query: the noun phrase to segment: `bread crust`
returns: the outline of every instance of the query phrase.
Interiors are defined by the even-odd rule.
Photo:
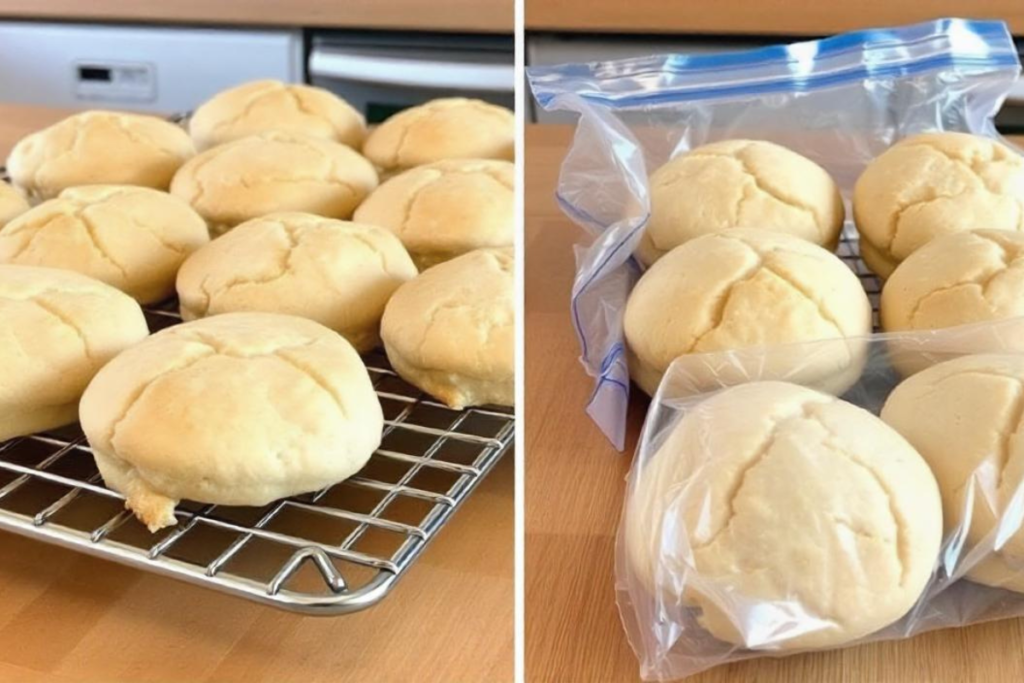
[[[408,170],[385,181],[355,210],[354,221],[386,227],[400,238],[421,271],[478,248],[511,246],[514,241],[515,228],[514,213],[514,164],[506,161],[469,159],[440,161]]]
[[[478,100],[462,98],[440,98],[400,112],[376,127],[368,136],[363,147],[364,154],[386,176],[411,168],[446,159],[471,158],[514,160],[515,138],[515,115],[510,110]]]
[[[344,336],[362,354],[380,345],[380,321],[387,302],[399,286],[415,277],[418,271],[397,237],[383,228],[299,213],[277,213],[248,221],[191,255],[179,271],[177,285],[182,317],[187,321],[228,312],[257,311],[295,315],[317,321]]]
[[[950,533],[965,524],[969,525],[960,555],[961,562],[978,543],[991,549],[966,571],[968,579],[1024,593],[1024,574],[1019,570],[1024,557],[1024,532],[1015,526],[1014,499],[1024,477],[1021,409],[1024,404],[1024,358],[1018,354],[974,354],[934,365],[901,382],[889,395],[880,416],[906,438],[920,452],[935,474],[942,495],[946,531]],[[992,537],[999,526],[999,548],[995,550]]]
[[[214,504],[259,506],[281,498],[323,488],[351,476],[363,466],[381,441],[383,413],[366,369],[357,353],[341,336],[314,322],[292,316],[263,313],[232,313],[170,327],[119,355],[98,373],[82,396],[81,424],[106,483],[126,496],[128,507],[153,531],[175,523],[174,506],[182,499]]]
[[[843,201],[837,185],[825,169],[809,159],[787,148],[767,141],[737,139],[710,143],[678,155],[652,173],[650,179],[651,214],[636,254],[645,265],[651,265],[673,248],[702,235],[740,227],[775,230],[796,236],[832,251],[836,248],[845,217]]]
[[[941,503],[936,482],[921,456],[897,432],[866,410],[816,391],[781,382],[755,382],[724,390],[701,401],[678,421],[634,482],[624,522],[624,546],[637,587],[671,608],[681,603],[699,607],[699,621],[715,638],[753,649],[786,650],[834,647],[857,640],[898,620],[911,609],[929,581],[942,541]]]
[[[190,204],[207,222],[213,235],[219,235],[248,220],[271,213],[290,211],[306,212],[331,218],[349,219],[356,208],[377,185],[377,175],[371,164],[351,148],[335,142],[292,133],[271,131],[239,139],[202,152],[187,163],[175,175],[169,191]]]
[[[0,229],[13,219],[28,210],[30,207],[28,202],[20,192],[7,183],[0,181]]]
[[[476,250],[429,269],[398,289],[387,305],[382,321],[381,334],[389,360],[400,376],[453,408],[490,404],[510,406],[514,403],[514,337],[515,323],[513,253],[511,248]]]
[[[629,355],[631,376],[644,392],[653,395],[671,362],[682,355],[768,345],[774,346],[830,339],[844,340],[809,356],[807,348],[774,347],[757,379],[792,379],[840,393],[856,381],[867,353],[866,341],[860,337],[871,333],[871,305],[857,277],[836,255],[795,236],[765,230],[735,229],[699,237],[675,248],[646,271],[631,293],[624,313],[624,329]]]
[[[73,423],[77,417],[79,400],[88,383],[102,366],[123,350],[143,340],[149,334],[141,308],[131,298],[112,287],[74,272],[47,268],[5,264],[0,266],[0,356],[5,369],[0,384],[0,441]]]
[[[895,144],[871,162],[858,179],[854,189],[853,211],[866,263],[882,278],[888,277],[899,263],[936,237],[971,229],[1024,230],[1024,160],[1014,151],[994,139],[964,133],[944,132],[913,135]]]
[[[323,88],[301,84],[287,84],[280,81],[267,79],[249,82],[221,91],[198,107],[189,119],[189,131],[197,149],[201,151],[251,135],[273,130],[306,135],[338,142],[359,150],[367,131],[364,116],[343,99]]]
[[[0,229],[0,262],[68,269],[95,278],[119,289],[144,304],[160,301],[172,295],[177,271],[188,255],[209,241],[206,223],[185,202],[164,192],[136,186],[92,185],[66,189],[57,197],[34,207]]]
[[[153,116],[94,110],[78,113],[20,140],[8,156],[6,167],[13,183],[33,199],[42,200],[53,198],[66,188],[83,185],[104,184],[135,185],[167,190],[176,171],[196,153],[189,135],[179,126]]]

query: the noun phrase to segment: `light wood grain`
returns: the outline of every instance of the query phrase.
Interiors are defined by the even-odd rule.
[[[514,23],[514,0],[434,0],[428,5],[416,0],[254,0],[0,0],[0,17],[27,19],[152,22],[160,23],[258,25],[301,27],[334,27],[338,28],[488,32],[512,33]]]
[[[507,455],[383,602],[367,611],[340,617],[305,617],[282,612],[0,531],[0,681],[15,683],[136,683],[188,681],[192,683],[333,683],[339,681],[419,682],[484,681],[507,682],[513,680],[514,464],[512,455]],[[24,134],[54,122],[68,112],[0,105],[0,160]]]
[[[562,216],[553,199],[559,164],[571,137],[571,128],[558,126],[529,126],[526,139],[526,499],[526,666],[529,683],[572,681],[638,681],[638,665],[620,625],[614,596],[613,547],[626,476],[645,409],[644,401],[633,399],[626,454],[617,453],[582,411],[593,385],[577,361],[578,349],[567,311],[574,268],[572,244],[585,241],[583,232]],[[690,679],[686,683],[792,683],[798,681],[857,683],[1018,683],[1024,679],[1024,619],[930,633],[907,641],[874,644],[838,651],[776,659],[760,659],[714,669]]]
[[[0,533],[0,680],[55,683],[188,681],[194,683],[320,683],[376,681],[511,681],[513,677],[513,459],[507,456],[466,503],[388,598],[368,611],[339,617],[305,617],[283,612],[17,536]]]
[[[1015,34],[1024,34],[1024,4],[1016,0],[922,0],[918,2],[894,2],[890,0],[866,0],[858,2],[823,2],[819,0],[722,0],[711,2],[704,0],[636,0],[628,3],[617,0],[534,0],[526,3],[525,21],[527,29],[574,32],[602,31],[614,33],[664,33],[733,35],[748,34],[823,35],[861,28],[900,25],[940,17],[992,18],[1006,20]]]

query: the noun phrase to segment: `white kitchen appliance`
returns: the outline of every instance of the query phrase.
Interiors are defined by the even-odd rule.
[[[111,108],[169,113],[189,111],[218,91],[251,79],[272,78],[292,82],[302,82],[306,74],[301,30],[242,30],[209,28],[15,22],[0,23],[0,101],[70,108]]]

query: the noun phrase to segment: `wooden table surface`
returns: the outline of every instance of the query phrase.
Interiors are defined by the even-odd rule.
[[[578,350],[568,311],[574,263],[572,245],[585,241],[585,233],[564,217],[553,200],[559,165],[572,134],[569,127],[533,125],[526,129],[526,444],[526,669],[529,683],[573,681],[638,681],[638,664],[626,640],[614,602],[613,549],[625,482],[645,408],[642,401],[633,400],[626,454],[618,454],[583,413],[593,384],[577,360]],[[792,683],[798,681],[829,683],[995,683],[1024,681],[1024,619],[928,633],[904,642],[878,643],[837,651],[775,659],[764,658],[718,668],[686,680],[690,683]]]
[[[467,681],[511,681],[513,677],[514,462],[507,455],[383,602],[367,611],[340,617],[305,617],[283,612],[0,531],[0,681],[7,683],[69,682],[214,682],[333,683],[339,681]],[[16,139],[61,117],[58,111],[0,105],[0,154],[4,159]]]
[[[511,34],[514,29],[514,0],[436,0],[426,8],[420,0],[257,0],[0,0],[0,17],[25,20],[113,22],[132,22],[264,26],[347,28],[365,29],[491,32]]]

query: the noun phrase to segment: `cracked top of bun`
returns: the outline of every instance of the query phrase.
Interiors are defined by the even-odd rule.
[[[334,332],[314,322],[297,317],[264,313],[230,313],[167,328],[119,355],[99,372],[86,391],[81,401],[81,423],[106,482],[126,495],[128,503],[151,529],[174,523],[173,507],[181,499],[232,505],[261,505],[286,496],[316,490],[346,478],[361,468],[381,440],[383,415],[364,364],[350,344]]]
[[[515,329],[514,256],[512,247],[474,250],[425,271],[398,289],[387,305],[382,322],[382,335],[389,358],[403,376],[453,406],[471,405],[473,385],[481,381],[499,385],[507,390],[502,395],[503,405],[510,405],[515,367],[514,333]]]
[[[335,141],[359,150],[365,135],[366,126],[364,117],[343,99],[326,89],[302,84],[291,84],[269,79],[248,82],[220,92],[197,108],[189,120],[189,130],[198,150],[203,150],[250,135],[272,130],[297,133]]]
[[[208,223],[213,234],[218,235],[247,220],[271,213],[287,211],[300,211],[332,218],[347,219],[378,183],[376,171],[367,160],[347,146],[331,141],[293,133],[269,131],[236,140],[204,151],[182,166],[171,183],[171,193],[188,202]]]
[[[938,237],[917,250],[898,266],[887,281],[883,290],[880,309],[882,326],[886,331],[937,329],[971,323],[1015,317],[1024,315],[1024,233],[993,230],[971,230]]]
[[[888,277],[899,263],[930,240],[942,235],[971,229],[1024,230],[1024,161],[1018,153],[994,139],[963,133],[924,133],[908,137],[888,149],[869,164],[856,182],[853,199],[853,211],[867,265],[882,278]]]
[[[77,402],[90,379],[108,361],[125,348],[142,340],[149,334],[141,308],[135,301],[115,288],[74,272],[54,269],[15,265],[0,265],[0,356],[4,370],[0,382],[0,442],[20,432],[6,418],[13,414],[25,415],[31,420],[31,411]]]
[[[376,189],[356,211],[354,217],[355,221],[382,226],[396,234],[408,250],[420,268],[426,268],[477,248],[510,246],[514,238],[514,164],[506,161],[472,159],[468,160],[447,160],[411,169],[389,179]]]
[[[648,266],[675,247],[701,235],[739,227],[766,229],[789,233],[832,250],[836,248],[845,215],[844,205],[838,187],[827,171],[811,160],[783,146],[761,140],[725,140],[698,147],[678,155],[652,173],[650,178],[651,214],[636,254]]]
[[[942,540],[942,513],[938,487],[925,461],[900,434],[868,411],[823,393],[783,382],[754,382],[722,390],[686,411],[670,430],[662,446],[641,466],[628,499],[623,538],[632,572],[647,590],[673,609],[681,603],[699,607],[697,620],[715,637],[744,647],[785,650],[832,647],[855,640],[900,619],[914,604],[930,578]]]
[[[866,335],[871,332],[871,304],[858,278],[837,256],[805,240],[784,233],[750,229],[734,229],[698,237],[672,250],[645,272],[631,293],[624,313],[624,330],[631,361],[630,373],[642,388],[652,396],[665,370],[674,359],[684,354]]]
[[[515,139],[515,117],[512,111],[480,100],[461,98],[440,98],[399,112],[382,123],[371,132],[364,143],[363,152],[376,167],[387,174],[446,159],[465,158],[480,158],[512,161],[514,157]]]
[[[180,126],[153,116],[104,111],[86,111],[71,116],[49,127],[25,137],[15,145],[8,158],[6,168],[14,184],[36,199],[50,199],[68,187],[97,184],[113,184],[136,185],[166,190],[179,167],[196,153],[190,137]]]
[[[72,270],[97,279],[120,289],[143,303],[158,301],[172,294],[177,270],[188,255],[210,240],[206,224],[185,202],[164,192],[135,186],[92,185],[66,189],[56,198],[42,203],[16,218],[0,229],[0,262],[42,266]]]
[[[278,213],[247,221],[193,254],[178,272],[177,286],[183,319],[188,320],[235,311],[260,311],[293,314],[312,319],[340,333],[362,353],[379,345],[379,323],[387,302],[398,287],[418,274],[415,265],[396,236],[380,227],[330,219],[303,213]]]

